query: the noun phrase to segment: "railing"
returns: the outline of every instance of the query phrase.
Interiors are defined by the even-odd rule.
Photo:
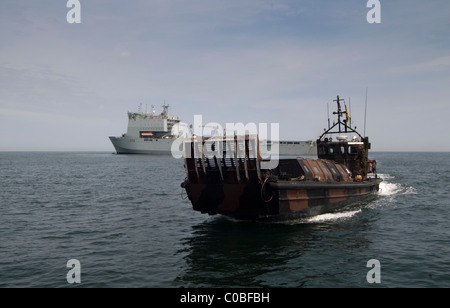
[[[227,183],[234,184],[260,181],[261,177],[260,165],[261,157],[259,151],[259,141],[257,135],[244,135],[240,136],[208,137],[200,138],[196,137],[183,140],[183,148],[185,160],[185,169],[190,183]]]

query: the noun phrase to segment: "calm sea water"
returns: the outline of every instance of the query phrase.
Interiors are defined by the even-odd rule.
[[[239,222],[219,216],[210,217],[193,211],[189,202],[181,193],[180,184],[185,177],[182,161],[163,156],[119,155],[99,153],[0,152],[0,287],[276,287],[450,287],[450,153],[372,153],[371,158],[377,159],[379,172],[384,179],[379,196],[361,200],[338,213],[318,216],[310,219],[278,223]],[[81,284],[69,284],[66,277],[68,272],[67,261],[77,259],[80,263]],[[366,265],[371,258],[379,261],[381,282],[369,284],[366,277],[371,268]]]

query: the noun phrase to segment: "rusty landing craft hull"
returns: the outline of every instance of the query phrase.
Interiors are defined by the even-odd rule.
[[[185,147],[197,148],[204,150],[196,157],[191,153],[191,157],[185,157],[186,180],[181,185],[186,191],[195,211],[211,215],[221,214],[238,219],[251,220],[272,221],[303,218],[335,211],[346,206],[357,198],[374,194],[378,191],[381,179],[373,177],[362,180],[355,180],[346,166],[326,159],[305,159],[301,158],[280,160],[277,168],[267,169],[262,169],[258,155],[253,155],[249,149],[252,143],[257,144],[257,136],[246,136],[243,147],[247,151],[240,156],[235,153],[229,157],[219,157],[206,153],[211,144],[217,144],[217,140],[190,140]],[[231,152],[239,148],[238,139],[224,141],[228,147],[231,143]]]
[[[305,218],[335,211],[343,208],[361,197],[373,195],[378,191],[381,179],[375,178],[361,182],[345,181],[291,180],[281,180],[273,181],[269,176],[261,181],[245,181],[241,183],[234,181],[223,183],[202,182],[196,183],[186,181],[181,185],[185,188],[195,210],[205,214],[213,215],[220,214],[238,219],[250,220],[271,221]],[[271,174],[279,174],[283,167],[271,171]],[[304,162],[313,160],[302,160]]]
[[[271,183],[270,186],[278,192],[278,206],[280,219],[288,219],[303,218],[337,211],[349,205],[364,196],[374,195],[379,189],[380,179],[369,182],[352,185],[350,184],[321,184],[313,183],[300,186],[295,183],[285,182],[287,183]]]
[[[379,181],[375,181],[370,183],[360,184],[356,187],[352,185],[338,185],[334,187],[313,183],[300,186],[290,182],[269,184],[267,188],[257,184],[230,184],[226,185],[210,184],[189,184],[189,188],[193,209],[202,213],[212,215],[220,214],[238,219],[268,221],[274,221],[305,218],[335,211],[343,208],[362,196],[372,195],[378,191]],[[266,198],[270,198],[269,203],[260,196],[262,191]]]

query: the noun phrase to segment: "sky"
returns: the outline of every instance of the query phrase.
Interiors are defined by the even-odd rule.
[[[366,113],[366,135],[370,138],[373,151],[450,151],[447,123],[450,107],[450,0],[380,0],[380,23],[369,23],[366,16],[371,9],[365,0],[138,0],[80,0],[80,23],[68,23],[67,16],[69,10],[66,0],[1,0],[0,5],[0,151],[115,151],[108,137],[122,135],[127,129],[127,111],[137,111],[139,104],[152,106],[160,112],[164,103],[170,104],[169,114],[180,116],[183,122],[192,124],[196,115],[202,115],[203,124],[217,122],[225,127],[227,123],[279,123],[281,140],[316,140],[327,126],[327,104],[332,112],[337,94],[351,104],[352,122],[362,132]]]

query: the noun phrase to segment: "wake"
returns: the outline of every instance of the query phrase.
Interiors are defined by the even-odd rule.
[[[415,188],[411,186],[407,186],[399,184],[400,183],[391,182],[391,180],[395,179],[395,177],[387,174],[379,174],[379,175],[383,180],[384,181],[380,183],[378,195],[383,196],[391,196],[399,194],[413,194],[417,193]]]
[[[319,215],[306,219],[305,220],[306,223],[317,223],[330,222],[340,220],[344,220],[348,219],[361,212],[361,209],[358,210],[345,212],[329,213]]]

